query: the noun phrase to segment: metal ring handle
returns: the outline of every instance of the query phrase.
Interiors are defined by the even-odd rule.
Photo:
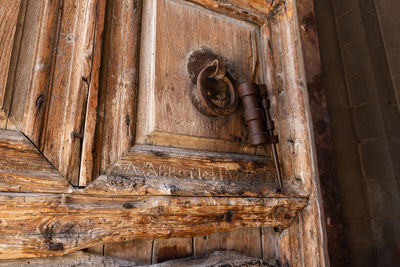
[[[225,76],[221,80],[228,86],[230,95],[230,100],[228,104],[223,107],[216,105],[210,98],[208,94],[209,90],[207,84],[208,78],[213,77],[217,70],[216,64],[205,67],[199,74],[197,80],[197,88],[199,97],[202,105],[207,111],[209,113],[215,116],[225,116],[230,114],[234,112],[238,106],[239,100],[238,90],[232,77],[226,72]]]

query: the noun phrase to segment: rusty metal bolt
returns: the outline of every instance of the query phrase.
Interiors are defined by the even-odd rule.
[[[239,95],[242,101],[244,109],[244,118],[246,123],[248,127],[249,136],[249,140],[250,144],[255,145],[260,145],[268,143],[269,137],[266,127],[264,110],[261,106],[259,100],[258,85],[251,82],[247,82],[243,83],[239,86]]]

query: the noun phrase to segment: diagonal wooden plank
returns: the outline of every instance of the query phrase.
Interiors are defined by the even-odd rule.
[[[20,132],[4,130],[0,130],[0,191],[31,192],[68,192],[70,187],[67,181],[44,157],[30,141]]]

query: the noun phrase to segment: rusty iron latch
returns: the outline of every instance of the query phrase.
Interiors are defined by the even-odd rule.
[[[240,99],[244,108],[243,116],[248,128],[248,138],[251,145],[258,146],[270,144],[277,173],[277,177],[281,190],[283,186],[276,146],[278,142],[278,137],[273,134],[274,124],[269,113],[270,105],[268,98],[267,89],[266,85],[249,82],[241,83],[238,88],[233,78],[229,73],[228,69],[227,60],[212,53],[210,49],[202,49],[193,51],[189,56],[187,66],[190,79],[195,86],[192,87],[190,93],[193,105],[202,113],[207,116],[227,116],[233,113],[237,109]]]
[[[270,103],[268,99],[267,88],[265,84],[258,84],[251,82],[246,82],[239,85],[239,95],[244,107],[244,112],[243,116],[248,127],[250,144],[255,145],[262,145],[271,144],[272,152],[277,174],[279,185],[282,190],[283,186],[276,146],[278,142],[278,137],[274,135],[273,131],[274,129],[274,123],[269,113]]]

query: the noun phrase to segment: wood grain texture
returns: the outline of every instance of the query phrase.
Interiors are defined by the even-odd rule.
[[[32,143],[21,133],[12,131],[0,130],[0,191],[27,192],[66,192],[70,190],[68,182],[58,172],[42,155]]]
[[[82,252],[79,251],[66,256],[30,259],[4,260],[0,260],[0,266],[11,267],[17,266],[22,267],[32,267],[53,266],[55,265],[59,267],[82,266],[92,266],[117,267],[136,266],[138,262],[122,260],[118,258],[106,256],[100,256]],[[145,267],[145,266],[152,267],[187,267],[210,266],[220,267],[233,266],[258,266],[263,267],[274,266],[262,261],[259,259],[246,256],[239,253],[226,251],[219,251],[203,257],[192,257],[176,260],[171,260],[160,264],[148,265],[139,265]]]
[[[299,264],[291,261],[293,253],[293,260],[301,259],[301,266],[319,266],[327,264],[326,251],[325,227],[322,221],[323,215],[321,208],[321,203],[314,137],[307,88],[307,77],[304,69],[306,64],[314,64],[314,62],[308,62],[304,55],[311,51],[304,51],[300,45],[302,26],[298,23],[297,4],[302,5],[306,2],[286,1],[286,6],[277,13],[263,28],[263,42],[265,46],[265,59],[268,63],[268,67],[265,71],[267,75],[267,83],[270,91],[273,119],[280,122],[276,125],[276,130],[279,136],[279,155],[284,178],[284,187],[299,188],[310,193],[310,204],[300,215],[298,225],[294,226],[302,233],[301,242],[293,242],[289,237],[281,238],[278,242],[278,246],[286,253],[278,256],[283,261],[285,257],[290,265]],[[312,5],[308,7],[308,12],[313,12]],[[312,53],[319,53],[315,49]]]
[[[87,248],[83,249],[82,251],[86,252],[90,254],[93,254],[103,256],[104,254],[104,245],[102,244],[101,244]]]
[[[39,267],[48,266],[69,267],[73,266],[98,267],[112,267],[135,266],[137,262],[123,260],[116,258],[92,254],[79,251],[66,256],[58,257],[36,258],[9,260],[0,260],[0,265],[4,267]]]
[[[280,8],[285,4],[285,0],[221,0],[188,0],[201,5],[208,9],[222,13],[239,19],[244,19],[262,25],[264,24],[267,18],[273,16],[276,10]]]
[[[89,86],[96,92],[97,81],[91,84],[92,67],[93,59],[97,62],[93,72],[96,81],[98,77],[100,40],[95,40],[95,32],[101,35],[102,26],[98,16],[104,17],[104,8],[98,10],[98,0],[91,0],[69,1],[57,0],[53,1],[28,1],[19,44],[14,47],[13,58],[15,69],[11,72],[5,101],[9,104],[6,112],[10,113],[6,128],[23,131],[68,180],[77,185],[80,165],[81,139],[72,137],[72,133],[80,134],[83,130]]]
[[[274,225],[283,228],[289,226],[294,216],[306,203],[307,199],[291,198],[237,198],[203,197],[153,197],[95,196],[76,193],[70,194],[56,194],[0,193],[0,222],[4,227],[0,228],[0,259],[54,256],[66,254],[85,247],[89,247],[100,243],[115,242],[138,238],[190,237],[196,235],[203,235],[218,231],[229,231],[244,227],[256,227]]]
[[[92,43],[87,44],[93,46],[92,64],[90,72],[90,79],[88,79],[88,84],[89,88],[86,111],[85,113],[84,134],[82,144],[81,160],[79,174],[79,186],[86,186],[93,178],[93,169],[95,154],[95,134],[97,119],[97,113],[100,77],[101,57],[105,15],[106,1],[104,0],[98,0],[96,8],[96,19],[94,23],[94,35]],[[87,48],[91,50],[91,47]]]
[[[276,265],[271,265],[266,262],[259,259],[247,256],[240,253],[229,251],[217,251],[204,256],[194,257],[190,257],[177,260],[173,260],[162,263],[161,264],[153,265],[155,267],[182,267],[191,266],[195,267],[202,266],[213,266],[218,267],[235,266],[263,267],[274,266]]]
[[[151,264],[153,243],[153,239],[135,239],[133,240],[116,243],[109,243],[104,245],[104,256],[107,256],[121,259],[133,262],[137,265],[147,265]]]
[[[59,21],[61,1],[42,1],[38,21],[37,31],[35,35],[24,32],[22,42],[31,42],[35,43],[32,56],[32,69],[29,70],[29,84],[19,83],[15,93],[17,97],[14,97],[10,120],[11,124],[25,133],[35,144],[39,145],[40,136],[43,129],[46,108],[52,80],[51,74],[54,64],[55,56],[55,52],[54,48],[57,42],[57,33],[59,26]],[[28,58],[18,63],[18,69],[22,70],[30,66],[27,62]],[[27,24],[32,19],[31,15],[26,17]],[[26,51],[20,51],[20,54],[24,55]],[[26,95],[21,92],[26,90]]]
[[[106,26],[104,41],[105,43],[102,64],[101,80],[99,96],[99,102],[97,111],[98,115],[98,120],[95,135],[95,145],[96,157],[94,161],[93,178],[95,178],[107,168],[125,154],[131,147],[135,132],[136,118],[136,97],[138,85],[138,72],[137,65],[138,59],[139,27],[140,19],[141,1],[131,0],[117,0],[115,1],[108,1],[107,9]]]
[[[272,159],[261,156],[257,156],[210,152],[203,152],[191,150],[182,150],[171,148],[163,148],[152,146],[134,146],[127,155],[122,158],[106,171],[106,173],[113,173],[121,175],[160,176],[160,177],[181,178],[216,180],[227,180],[257,182],[275,182],[275,171]]]
[[[260,259],[262,258],[261,239],[261,228],[246,228],[231,232],[221,233],[215,233],[210,235],[200,236],[194,238],[194,256],[203,256],[211,253],[215,251],[235,251],[243,254],[249,256]]]
[[[0,128],[5,128],[7,115],[4,111],[3,103],[6,90],[6,85],[8,77],[12,51],[14,44],[14,37],[17,25],[20,8],[21,0],[12,1],[2,0],[0,7],[0,41],[1,45],[0,52]]]
[[[258,46],[259,32],[259,27],[253,24],[230,18],[186,2],[166,0],[158,1],[149,1],[145,0],[143,11],[143,25],[144,29],[141,42],[140,73],[140,87],[138,101],[138,117],[136,143],[215,151],[254,154],[255,149],[247,144],[245,127],[240,111],[236,112],[228,116],[218,118],[205,116],[194,107],[190,98],[190,90],[193,86],[187,72],[187,62],[189,54],[194,50],[204,47],[212,48],[215,54],[227,59],[229,64],[235,71],[231,73],[236,79],[238,84],[252,79],[256,70],[256,65],[260,63]]]
[[[261,241],[263,253],[263,259],[266,260],[271,260],[276,259],[277,253],[276,247],[277,243],[278,235],[279,233],[273,228],[275,227],[262,227],[262,241]]]
[[[83,134],[88,92],[90,83],[94,51],[93,45],[95,37],[97,13],[96,11],[98,0],[65,0],[63,3],[63,8],[58,36],[57,50],[53,74],[52,87],[49,95],[49,99],[47,109],[46,124],[42,133],[39,146],[44,154],[73,185],[78,185],[79,167],[80,165],[82,142],[81,138],[74,137],[73,133]]]
[[[154,241],[152,259],[152,264],[161,263],[166,261],[171,260],[188,257],[193,255],[193,238],[171,238],[169,239],[155,239]]]
[[[9,74],[3,108],[5,112],[8,116],[6,128],[13,130],[20,130],[22,126],[21,124],[24,112],[25,104],[30,85],[31,72],[34,67],[34,61],[36,52],[38,35],[40,31],[41,11],[42,1],[23,1],[21,7],[22,8],[16,33],[17,37],[12,51],[10,71]]]

